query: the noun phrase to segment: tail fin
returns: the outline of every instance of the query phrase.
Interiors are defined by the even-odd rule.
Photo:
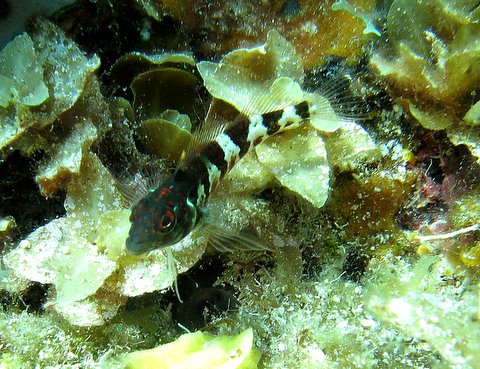
[[[333,132],[345,123],[365,119],[367,118],[367,107],[365,102],[359,98],[354,96],[350,89],[348,80],[341,78],[335,78],[324,81],[320,87],[314,92],[305,94],[307,102],[309,103],[310,121],[311,125],[318,130],[329,132]]]

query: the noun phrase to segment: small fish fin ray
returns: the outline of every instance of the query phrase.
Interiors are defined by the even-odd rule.
[[[270,246],[260,239],[256,233],[252,230],[241,230],[240,232],[236,232],[230,229],[207,223],[203,225],[203,230],[207,236],[209,245],[218,251],[223,253],[241,251],[272,251]]]
[[[151,190],[159,187],[162,182],[166,179],[166,175],[157,170],[150,168],[144,168],[139,171],[134,173],[124,173],[121,178],[114,177],[115,186],[120,193],[125,204],[130,207],[134,205],[148,194]]]
[[[352,93],[349,80],[341,77],[335,77],[322,82],[315,92],[305,93],[305,99],[309,105],[310,118],[309,119],[311,125],[319,131],[333,132],[345,123],[368,119],[368,109],[367,104],[363,100]]]
[[[242,113],[248,116],[259,114],[263,114],[284,109],[289,106],[294,105],[300,102],[304,99],[304,94],[299,84],[288,77],[281,77],[272,82],[270,81],[267,82],[253,94],[249,101],[241,110]]]

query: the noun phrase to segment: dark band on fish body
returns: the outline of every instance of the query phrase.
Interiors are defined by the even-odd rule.
[[[232,156],[230,164],[225,159],[225,152],[218,142],[214,140],[203,146],[198,156],[187,162],[185,166],[177,171],[176,180],[184,183],[189,182],[195,182],[196,188],[203,185],[206,198],[208,198],[213,185],[210,181],[209,168],[211,162],[219,171],[222,178],[234,165],[237,159],[243,157],[248,151],[251,145],[255,146],[265,139],[263,135],[259,137],[251,144],[248,140],[249,129],[251,124],[249,118],[244,118],[227,128],[224,132],[230,139],[239,149],[239,153],[238,157]],[[273,135],[282,128],[278,122],[284,114],[284,109],[267,113],[261,115],[263,126],[267,128],[267,136]],[[308,119],[310,115],[308,103],[305,101],[294,106],[295,114],[303,120]],[[193,193],[190,196],[196,197],[197,195]]]
[[[296,114],[302,118],[302,120],[306,120],[306,119],[310,118],[309,107],[307,101],[304,101],[294,106]]]
[[[221,173],[222,178],[226,173],[228,168],[228,164],[225,158],[225,154],[223,150],[220,146],[218,142],[212,141],[203,147],[201,154],[209,160],[213,164],[218,168]]]
[[[278,110],[280,111],[276,111],[268,113],[262,114],[262,123],[267,129],[267,135],[272,135],[278,131],[281,127],[278,123],[279,119],[282,117],[283,111],[284,110]]]
[[[209,173],[205,161],[206,159],[202,156],[197,156],[191,160],[182,168],[178,170],[175,179],[182,182],[192,182],[191,188],[199,188],[195,184],[203,185],[205,190],[205,194],[208,199],[210,188]]]
[[[248,135],[250,121],[247,119],[242,119],[234,125],[227,128],[224,133],[229,136],[231,140],[240,150],[239,154],[240,158],[244,156],[250,148],[250,144],[247,139]]]

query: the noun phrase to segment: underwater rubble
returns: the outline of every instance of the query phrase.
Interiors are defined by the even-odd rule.
[[[476,1],[416,0],[284,1],[262,2],[253,11],[252,2],[130,0],[122,4],[99,0],[72,2],[48,18],[35,17],[0,52],[0,368],[192,368],[258,368],[475,368],[480,357],[479,288],[480,247],[478,215],[480,211],[479,123],[479,7]],[[223,227],[240,232],[252,229],[269,251],[216,252],[199,226],[176,245],[133,256],[126,249],[132,202],[139,200],[135,193],[159,184],[184,158],[186,148],[195,144],[197,130],[210,115],[232,122],[239,116],[280,109],[314,95],[324,117],[270,137],[246,154],[224,178],[209,200],[209,214]]]

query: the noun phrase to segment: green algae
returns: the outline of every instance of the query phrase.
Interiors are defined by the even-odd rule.
[[[298,194],[317,207],[322,207],[325,203],[327,199],[329,191],[330,168],[327,159],[327,155],[324,142],[316,133],[314,129],[310,128],[304,128],[287,132],[280,137],[272,137],[255,149],[260,163],[270,170],[280,182],[282,186],[286,187]],[[279,156],[283,159],[278,160]]]
[[[268,101],[271,111],[276,110],[285,104],[285,101],[297,101],[301,97],[299,85],[303,80],[303,65],[291,44],[273,29],[267,36],[267,43],[259,47],[235,50],[224,56],[220,63],[208,62],[204,61],[197,63],[197,67],[204,81],[205,86],[213,97],[224,100],[235,106],[238,110],[247,114],[254,112],[258,113],[264,110],[263,104]],[[269,90],[278,78],[288,78],[293,82],[285,95],[277,96],[275,89]],[[278,100],[278,105],[273,103]]]
[[[176,111],[168,111],[169,119],[149,119],[142,121],[137,134],[142,138],[146,151],[160,158],[164,158],[178,162],[182,154],[191,141],[192,136],[188,129],[181,128],[183,126],[190,126],[190,121],[186,115],[180,114]],[[186,120],[182,116],[187,118]]]
[[[27,34],[22,34],[17,37],[3,49],[0,55],[0,106],[6,109],[9,105],[16,104],[20,109],[23,105],[30,106],[35,106],[40,104],[46,100],[49,96],[48,89],[43,80],[43,68],[36,54],[32,40]],[[22,54],[22,59],[17,56]]]
[[[142,73],[136,76],[131,83],[131,88],[134,94],[134,99],[133,106],[138,118],[142,120],[149,119],[157,117],[167,109],[176,110],[183,114],[192,115],[193,111],[195,97],[195,87],[197,84],[197,79],[192,73],[176,68],[161,68]]]
[[[389,47],[395,56],[388,56],[381,51],[371,57],[371,64],[378,73],[386,78],[402,104],[423,127],[434,130],[445,130],[455,145],[466,144],[478,158],[478,136],[475,130],[466,126],[462,120],[476,102],[475,91],[480,79],[480,70],[478,64],[480,53],[479,43],[480,29],[478,25],[479,13],[475,1],[448,2],[437,0],[413,1],[395,0],[388,11],[386,26],[389,37]]]

